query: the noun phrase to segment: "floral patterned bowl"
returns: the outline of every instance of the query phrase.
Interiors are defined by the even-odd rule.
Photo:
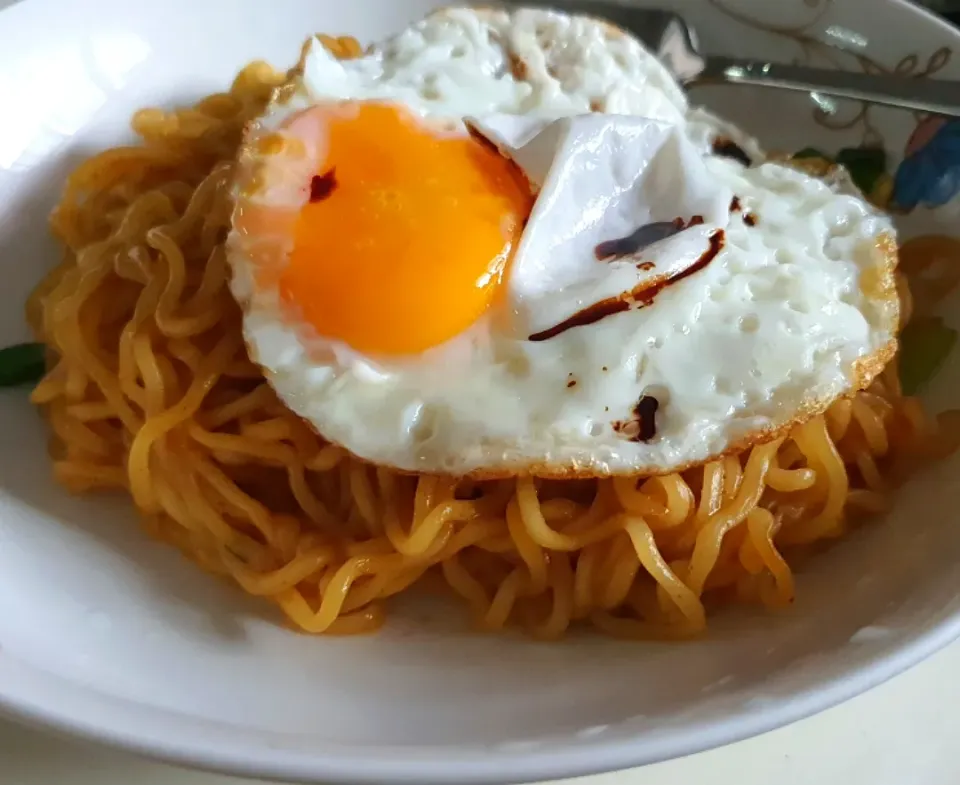
[[[123,500],[76,501],[51,482],[43,426],[19,390],[0,394],[0,707],[23,719],[180,762],[248,775],[319,782],[482,783],[558,778],[649,763],[740,739],[801,718],[863,691],[919,661],[960,634],[960,462],[955,459],[923,473],[902,490],[896,510],[803,565],[797,602],[787,613],[722,613],[706,638],[687,644],[625,644],[588,636],[553,645],[466,634],[454,614],[414,606],[376,637],[332,640],[293,635],[260,614],[260,607],[145,539]],[[376,38],[425,13],[435,0],[353,0],[347,4],[301,0],[135,3],[124,0],[26,0],[0,13],[0,99],[7,113],[0,130],[0,346],[27,338],[21,310],[27,292],[57,256],[45,221],[66,170],[91,151],[127,140],[129,115],[143,105],[181,103],[224,87],[241,64],[256,57],[287,65],[307,32],[319,30]],[[844,163],[870,198],[896,214],[904,239],[903,264],[930,315],[907,334],[912,359],[903,376],[939,411],[956,404],[960,381],[950,294],[960,278],[960,122],[794,95],[726,86],[694,94],[758,135],[770,149],[797,152],[813,167]],[[930,78],[960,78],[960,32],[902,0],[649,0],[648,5],[676,7],[699,29],[707,50]]]

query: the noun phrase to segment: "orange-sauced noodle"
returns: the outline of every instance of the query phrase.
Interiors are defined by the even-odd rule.
[[[143,144],[107,150],[82,164],[70,177],[52,224],[67,248],[63,262],[39,287],[27,307],[31,324],[51,351],[51,370],[33,393],[54,431],[52,451],[56,478],[74,492],[121,488],[133,497],[151,535],[172,543],[206,569],[230,577],[249,593],[273,600],[297,628],[312,633],[356,633],[375,629],[384,618],[383,601],[417,584],[442,585],[465,602],[481,630],[520,627],[537,637],[554,639],[582,620],[618,637],[686,636],[705,629],[707,609],[731,601],[784,607],[795,597],[791,562],[816,543],[843,535],[859,515],[881,513],[908,466],[945,450],[936,423],[926,420],[917,400],[901,396],[895,367],[873,385],[797,428],[790,436],[680,474],[660,477],[558,482],[529,479],[474,483],[433,476],[408,476],[362,463],[324,441],[279,401],[245,353],[239,310],[229,292],[223,242],[230,218],[229,187],[232,162],[245,122],[256,116],[283,75],[257,62],[241,72],[230,90],[179,112],[140,111],[132,122]],[[355,44],[340,41],[343,55],[355,52]]]

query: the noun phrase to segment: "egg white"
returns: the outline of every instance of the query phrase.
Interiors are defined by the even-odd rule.
[[[427,18],[354,60],[338,62],[316,41],[309,46],[291,82],[250,131],[244,153],[254,157],[255,140],[306,106],[333,99],[376,99],[400,102],[425,118],[441,118],[465,132],[463,117],[520,164],[540,194],[506,283],[508,306],[492,311],[448,343],[402,361],[365,356],[305,329],[282,305],[277,292],[255,284],[255,271],[234,235],[228,240],[234,293],[244,310],[244,333],[252,355],[282,399],[326,437],[373,463],[411,471],[500,476],[520,473],[571,476],[670,472],[744,446],[826,408],[839,394],[865,386],[893,353],[899,312],[892,279],[892,224],[856,194],[773,162],[749,168],[709,153],[713,117],[688,107],[682,91],[659,62],[635,40],[595,20],[549,12],[449,9]],[[695,263],[716,231],[723,231],[724,247],[704,269],[663,291],[651,306],[611,316],[538,343],[530,335],[644,279]],[[595,240],[620,237],[631,225],[703,214],[705,223],[647,249],[648,272],[632,264],[602,264],[589,252]],[[660,404],[653,440],[632,442],[616,429],[644,394],[656,394]],[[744,212],[758,216],[756,226],[744,221]],[[728,209],[735,194],[742,210]]]

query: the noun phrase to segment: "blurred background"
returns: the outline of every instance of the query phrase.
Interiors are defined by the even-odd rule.
[[[918,0],[918,4],[925,6],[946,16],[956,23],[960,24],[960,0]]]

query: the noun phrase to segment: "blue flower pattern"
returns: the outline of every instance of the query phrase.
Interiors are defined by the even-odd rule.
[[[960,121],[931,117],[922,121],[908,144],[904,159],[898,168],[894,179],[893,204],[897,209],[908,212],[920,206],[935,208],[947,205],[960,191]]]

